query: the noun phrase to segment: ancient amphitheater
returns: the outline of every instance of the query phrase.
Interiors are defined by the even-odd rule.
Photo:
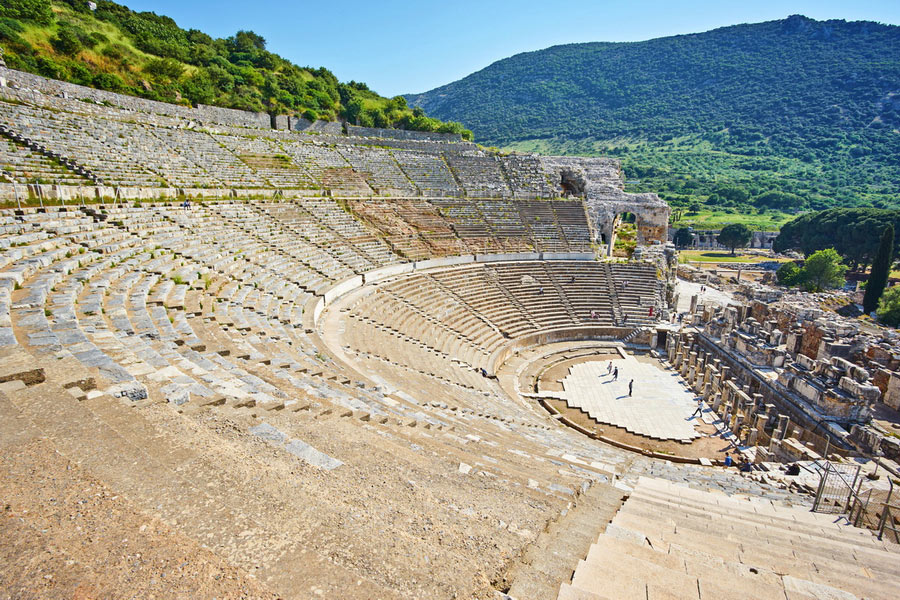
[[[2,598],[708,598],[896,598],[900,579],[897,546],[831,515],[810,511],[812,496],[716,465],[732,434],[705,402],[702,421],[691,420],[698,394],[726,412],[747,394],[722,364],[692,347],[686,326],[671,324],[677,302],[672,249],[665,245],[668,208],[653,195],[626,195],[616,161],[495,154],[451,137],[308,123],[208,107],[186,108],[110,94],[3,69],[0,73],[0,197],[9,207],[0,214],[0,593]],[[634,215],[639,249],[632,261],[607,260],[622,214]],[[679,456],[656,444],[713,444],[712,458]],[[626,379],[635,381],[634,399],[625,396]],[[595,416],[594,425],[578,420],[576,412]]]

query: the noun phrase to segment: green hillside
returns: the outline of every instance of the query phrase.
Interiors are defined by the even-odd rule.
[[[406,99],[437,117],[464,121],[481,142],[511,149],[549,153],[620,156],[632,191],[657,191],[677,207],[701,206],[735,212],[796,211],[834,206],[900,207],[900,27],[867,22],[817,21],[795,15],[784,20],[728,27],[708,32],[632,43],[589,43],[558,46],[501,60],[461,80]]]
[[[455,133],[471,136],[459,123],[446,123],[427,117],[423,111],[410,109],[403,97],[383,98],[358,82],[340,83],[327,68],[300,67],[266,49],[265,38],[251,31],[241,31],[226,39],[215,39],[197,30],[183,30],[170,18],[150,12],[136,12],[113,2],[98,0],[93,11],[86,0],[14,0],[0,5],[0,44],[8,67],[83,85],[179,104],[206,104],[274,114],[292,114],[310,119],[347,120],[357,125]]]

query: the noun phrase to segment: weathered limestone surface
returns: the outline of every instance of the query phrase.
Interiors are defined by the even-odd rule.
[[[667,242],[668,206],[654,194],[624,193],[624,180],[619,161],[607,158],[551,157],[523,154],[501,155],[461,140],[459,136],[306,122],[302,119],[202,106],[191,108],[146,100],[83,87],[3,68],[0,73],[6,85],[0,87],[0,134],[13,143],[0,146],[0,162],[9,183],[0,184],[0,199],[60,200],[70,202],[96,198],[141,199],[183,196],[214,198],[260,195],[280,198],[328,194],[348,197],[515,198],[520,199],[583,198],[593,230],[586,240],[613,247],[616,225],[624,213],[635,214],[639,244]],[[500,217],[495,237],[509,237],[516,228],[503,228],[503,206],[490,212]],[[541,212],[535,208],[530,226],[544,228]]]
[[[557,157],[541,157],[541,162],[560,192],[567,192],[584,196],[592,221],[597,229],[595,240],[602,234],[611,249],[614,236],[615,226],[620,215],[627,212],[635,215],[638,232],[638,244],[648,244],[654,242],[665,243],[667,239],[667,228],[669,212],[669,206],[654,193],[631,194],[624,192],[624,180],[619,162],[613,159],[603,158]]]

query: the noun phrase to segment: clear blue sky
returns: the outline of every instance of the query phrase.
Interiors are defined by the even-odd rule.
[[[267,39],[269,49],[302,66],[327,67],[342,81],[359,80],[385,96],[426,91],[461,78],[500,59],[519,53],[559,44],[594,41],[637,41],[678,34],[699,32],[727,25],[780,19],[795,13],[821,20],[833,18],[900,24],[900,0],[780,0],[696,0],[689,2],[658,0],[558,0],[554,1],[466,0],[420,1],[404,0],[319,2],[264,0],[117,0],[133,9],[171,16],[181,27],[198,29],[216,37],[227,37],[242,29],[250,29]]]

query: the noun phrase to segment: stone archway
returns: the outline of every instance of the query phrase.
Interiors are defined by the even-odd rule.
[[[560,195],[582,192],[593,230],[592,235],[595,244],[602,245],[607,256],[611,256],[615,240],[615,228],[618,216],[627,213],[635,215],[637,243],[643,245],[654,242],[665,243],[667,239],[669,206],[654,193],[625,193],[624,188],[624,178],[618,161],[614,159],[573,157],[541,157],[541,162],[549,180],[558,182],[556,192]]]

